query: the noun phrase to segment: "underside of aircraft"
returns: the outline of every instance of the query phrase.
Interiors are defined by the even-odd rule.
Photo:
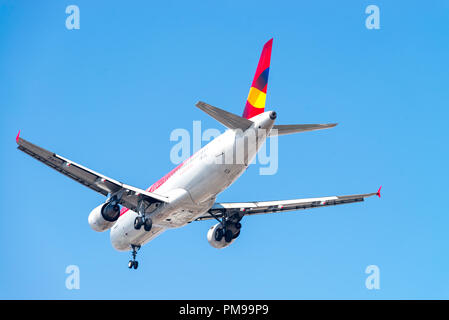
[[[265,111],[265,105],[272,44],[272,38],[264,46],[249,93],[243,115],[239,116],[201,101],[196,106],[225,126],[227,130],[147,189],[138,188],[110,178],[36,145],[22,138],[19,133],[16,138],[18,149],[66,176],[107,197],[106,201],[91,211],[88,221],[93,230],[100,232],[110,230],[111,244],[119,251],[132,251],[132,258],[127,267],[137,269],[136,253],[141,247],[166,230],[184,226],[194,221],[217,220],[207,233],[207,241],[215,248],[226,248],[240,235],[242,218],[246,216],[293,211],[359,202],[374,195],[380,196],[380,187],[377,192],[361,194],[285,200],[226,203],[216,202],[216,197],[240,177],[249,165],[266,139],[270,137],[333,128],[337,123],[323,124],[303,124],[281,125],[274,124],[278,114],[273,111]],[[250,136],[256,137],[256,141],[243,151],[243,162],[217,162],[217,156],[224,157],[232,152],[240,141],[247,141]]]

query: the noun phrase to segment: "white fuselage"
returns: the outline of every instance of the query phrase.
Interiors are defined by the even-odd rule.
[[[150,241],[167,229],[181,227],[194,220],[209,210],[215,202],[216,196],[231,185],[246,169],[256,155],[274,124],[274,120],[270,119],[270,112],[264,112],[250,119],[255,123],[245,131],[229,129],[209,143],[152,186],[147,190],[169,198],[169,202],[162,204],[146,215],[153,220],[153,228],[147,232],[142,227],[139,231],[134,228],[134,220],[138,215],[135,211],[128,210],[122,214],[111,229],[110,237],[113,247],[120,251],[130,250],[131,245],[140,246]]]

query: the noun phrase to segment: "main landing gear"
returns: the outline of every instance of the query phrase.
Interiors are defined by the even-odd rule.
[[[214,235],[215,240],[219,242],[224,238],[226,243],[229,243],[240,235],[240,230],[242,226],[240,222],[243,217],[243,215],[238,212],[232,215],[227,215],[224,213],[221,220],[209,210],[209,214],[214,218],[221,224],[221,228],[217,228]]]
[[[137,211],[139,216],[135,218],[134,225],[135,230],[140,230],[143,225],[145,231],[150,231],[152,227],[152,221],[150,217],[146,217],[145,212],[149,205],[141,196],[138,201]]]
[[[140,250],[140,246],[131,245],[132,249],[132,260],[129,260],[128,267],[130,269],[132,268],[137,269],[138,267],[138,261],[134,260],[136,259],[137,251]]]
[[[140,230],[143,225],[145,231],[150,231],[152,227],[152,222],[151,218],[143,216],[138,216],[137,218],[136,216],[134,223],[134,227],[136,230]]]
[[[225,227],[217,228],[214,235],[215,240],[219,242],[220,241],[224,238],[226,243],[228,243],[239,236],[241,227],[241,223],[240,222],[234,223],[229,223],[229,222],[225,224]]]

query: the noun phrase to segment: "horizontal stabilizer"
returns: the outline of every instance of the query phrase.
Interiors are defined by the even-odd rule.
[[[334,123],[330,124],[308,124],[286,125],[274,125],[269,135],[270,136],[277,136],[297,133],[331,128],[336,126],[337,124],[338,123]]]
[[[252,121],[218,108],[201,101],[196,104],[197,107],[221,123],[225,126],[230,129],[240,129],[244,131],[250,127],[253,123]]]

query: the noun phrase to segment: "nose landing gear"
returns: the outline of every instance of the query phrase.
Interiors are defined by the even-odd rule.
[[[140,246],[131,245],[132,251],[132,260],[129,260],[128,267],[130,269],[132,268],[137,269],[138,267],[138,261],[134,260],[136,259],[137,251],[140,250]]]

